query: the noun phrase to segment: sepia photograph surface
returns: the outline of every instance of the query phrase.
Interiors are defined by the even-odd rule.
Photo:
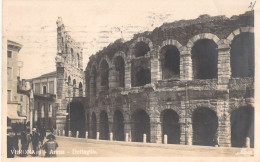
[[[77,160],[90,161],[119,159],[141,161],[169,160],[198,161],[259,161],[259,125],[257,105],[258,76],[257,35],[259,26],[257,22],[258,14],[257,1],[240,0],[222,1],[190,1],[164,0],[160,1],[136,0],[132,1],[106,0],[102,1],[78,0],[2,0],[2,62],[1,124],[1,160],[6,161],[26,161],[31,160],[48,161],[66,161]]]

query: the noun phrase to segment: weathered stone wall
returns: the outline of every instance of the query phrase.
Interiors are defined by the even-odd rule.
[[[85,82],[86,97],[77,101],[85,104],[86,125],[90,138],[94,138],[93,131],[99,132],[103,130],[100,117],[101,112],[105,112],[108,117],[107,125],[108,123],[109,132],[114,132],[116,122],[114,120],[115,111],[119,110],[123,115],[124,133],[128,133],[129,141],[134,140],[136,123],[135,118],[135,113],[143,109],[149,117],[149,135],[150,142],[158,143],[162,143],[162,115],[165,110],[174,110],[179,116],[178,122],[180,129],[180,144],[191,144],[194,135],[193,126],[193,118],[194,112],[201,108],[206,108],[215,114],[217,118],[217,130],[213,140],[221,146],[231,146],[231,124],[230,117],[233,111],[241,107],[254,106],[254,78],[250,77],[244,78],[232,78],[231,74],[232,72],[230,65],[230,46],[234,38],[241,33],[254,33],[254,12],[248,12],[244,14],[227,18],[223,16],[213,17],[204,15],[194,20],[182,20],[169,24],[165,24],[151,32],[147,32],[135,35],[133,39],[124,43],[119,40],[105,48],[105,49],[90,57],[89,62],[85,70]],[[191,52],[194,45],[197,41],[206,39],[213,41],[217,46],[217,77],[212,79],[194,79]],[[180,54],[180,71],[179,78],[162,79],[162,56],[161,49],[166,46],[175,46],[178,50]],[[64,100],[68,88],[65,79],[71,75],[71,81],[75,78],[79,79],[82,73],[73,68],[73,66],[68,66],[65,61],[57,61],[58,81],[58,91],[59,99],[57,104],[65,109],[68,100]],[[136,86],[132,83],[136,76],[134,74],[139,67],[144,67],[150,69],[151,83],[141,86]],[[115,58],[119,56],[124,60],[124,87],[118,85],[118,73],[115,67]],[[101,77],[102,69],[100,65],[102,61],[106,61],[109,67],[108,79],[109,83],[108,90],[104,90],[101,84]],[[145,42],[150,49],[144,56],[138,57],[134,56],[135,46],[140,42]],[[93,113],[96,121],[93,123]],[[65,50],[61,46],[57,49]],[[66,58],[61,56],[61,60]],[[63,122],[67,119],[64,117]]]
[[[57,79],[57,87],[56,110],[57,110],[56,117],[56,125],[57,129],[61,129],[62,130],[67,129],[67,124],[66,126],[67,121],[68,111],[68,105],[70,101],[72,101],[73,97],[85,97],[85,78],[83,70],[83,61],[82,48],[80,44],[71,38],[71,37],[67,32],[61,18],[58,18],[57,23],[57,55],[56,59]]]

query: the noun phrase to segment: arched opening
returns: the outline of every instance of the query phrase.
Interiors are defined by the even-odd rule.
[[[175,79],[179,79],[180,75],[180,53],[178,49],[174,46],[172,45],[168,45],[164,47],[163,47],[160,52],[161,54],[161,60],[162,74],[162,78],[165,79],[173,78]]]
[[[115,74],[116,72],[115,77],[115,81],[118,87],[124,87],[125,81],[125,65],[124,60],[121,56],[117,56],[115,59]]]
[[[105,91],[109,89],[109,66],[107,62],[108,61],[103,60],[100,65],[100,71],[99,69],[101,80],[101,87],[103,91]]]
[[[67,84],[68,87],[68,96],[72,95],[71,94],[70,85],[71,87],[71,77],[69,75],[68,79],[68,83],[67,81],[68,85]]]
[[[136,111],[133,115],[133,127],[135,127],[131,130],[133,131],[132,133],[133,137],[132,141],[135,142],[143,142],[143,134],[146,134],[147,140],[147,142],[150,142],[150,118],[148,114],[143,110],[138,110],[140,111]]]
[[[151,72],[150,68],[142,67],[135,67],[137,68],[132,68],[133,74],[131,80],[132,78],[132,86],[134,87],[143,86],[147,84],[150,84],[151,82]]]
[[[145,55],[146,54],[148,53],[146,52],[150,51],[150,48],[149,47],[145,42],[141,41],[137,43],[134,48],[134,53],[135,57],[141,57]]]
[[[97,75],[96,67],[94,65],[92,68],[90,79],[90,94],[93,98],[94,97],[96,96],[97,88],[96,82],[97,80],[96,81]]]
[[[77,96],[76,95],[76,80],[74,78],[73,83],[73,97]]]
[[[85,78],[86,82],[85,91],[86,96],[89,97],[90,93],[90,75],[88,69],[85,74]]]
[[[93,112],[91,116],[91,123],[92,137],[94,140],[96,138],[97,130],[97,125],[96,114]]]
[[[79,86],[79,96],[82,97],[83,96],[83,92],[82,83],[80,81]]]
[[[84,108],[82,104],[77,102],[72,102],[68,105],[69,111],[69,119],[70,129],[72,133],[72,136],[76,137],[76,132],[79,131],[79,137],[83,138],[84,136],[85,138],[85,112]]]
[[[210,79],[217,78],[217,69],[218,59],[217,44],[212,40],[206,39],[202,39],[195,42],[191,52],[192,57],[193,73],[193,78],[196,79]]]
[[[211,110],[208,108],[197,108],[193,113],[192,119],[193,135],[193,145],[202,145],[211,146],[215,145],[216,139],[215,134],[216,136],[218,125],[218,119],[215,112]]]
[[[109,139],[109,130],[108,117],[107,113],[104,111],[103,110],[100,114],[100,139],[107,140]]]
[[[91,130],[90,125],[90,115],[91,114],[87,113],[86,120],[86,130],[89,134],[89,136],[91,136],[90,133],[90,128]]]
[[[122,113],[120,112],[122,111],[116,110],[114,114],[113,121],[113,127],[114,133],[113,138],[114,136],[114,140],[119,141],[124,141],[124,118]]]
[[[166,134],[168,138],[168,143],[171,144],[180,144],[180,132],[179,117],[177,113],[174,110],[168,109],[166,110],[165,110],[161,113],[162,125],[162,140],[164,143],[164,135]]]
[[[80,67],[80,57],[78,53],[77,54],[77,65],[79,69]]]
[[[231,56],[230,61],[231,59],[231,65],[232,77],[254,77],[254,54],[255,56],[254,47],[254,34],[252,33],[241,33],[240,35],[236,36],[232,42],[231,46],[231,50],[230,52]]]
[[[246,137],[249,137],[250,139],[250,147],[254,148],[254,108],[250,107],[240,107],[232,112],[230,120],[231,120],[231,143],[232,147],[245,147],[246,141]]]
[[[72,47],[70,51],[71,53],[71,61],[73,64],[74,60],[74,55]]]

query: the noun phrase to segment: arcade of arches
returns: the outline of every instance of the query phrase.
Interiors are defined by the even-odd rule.
[[[231,19],[227,18],[224,24],[220,18],[213,21],[203,23],[200,19],[198,24],[193,24],[196,28],[188,24],[176,28],[174,24],[163,32],[160,27],[150,33],[135,36],[131,41],[125,43],[123,47],[108,48],[90,58],[86,69],[84,87],[86,96],[80,100],[84,106],[84,111],[79,108],[70,108],[75,117],[79,112],[85,117],[71,118],[74,123],[85,121],[84,129],[71,124],[71,130],[89,131],[89,138],[96,139],[99,132],[99,138],[103,140],[109,140],[110,133],[113,133],[113,140],[120,141],[143,142],[144,133],[146,137],[146,142],[157,143],[165,143],[164,136],[167,135],[167,144],[184,144],[227,147],[246,147],[250,141],[250,147],[254,147],[254,64],[255,58],[253,24],[239,16]],[[186,32],[190,29],[195,29],[190,32]],[[250,14],[244,16],[250,18]]]

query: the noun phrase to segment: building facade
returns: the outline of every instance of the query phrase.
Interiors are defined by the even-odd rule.
[[[247,12],[244,14],[231,17],[219,16],[211,17],[207,15],[203,15],[193,20],[183,20],[165,24],[151,32],[147,32],[135,35],[133,39],[127,42],[117,41],[91,57],[85,70],[85,93],[86,97],[81,99],[77,98],[71,103],[74,107],[70,110],[70,118],[77,122],[85,122],[85,128],[73,128],[81,132],[88,131],[90,138],[96,138],[97,132],[100,132],[100,139],[109,140],[109,133],[113,133],[114,140],[124,141],[127,135],[130,142],[141,142],[145,133],[148,142],[162,143],[164,135],[168,135],[168,143],[181,144],[206,145],[212,146],[216,144],[225,147],[245,147],[246,139],[250,139],[250,146],[254,148],[254,25],[254,12]],[[66,80],[71,74],[65,72],[65,61],[59,61],[57,65],[57,70],[62,72],[59,78],[66,88]],[[66,95],[67,88],[57,90],[61,95]],[[61,100],[60,104],[64,104],[64,110],[70,104]],[[60,26],[58,24],[58,44],[60,44],[59,30]],[[66,50],[58,45],[59,52]],[[74,75],[79,74],[76,69]]]
[[[56,71],[54,71],[29,80],[28,81],[30,82],[33,92],[33,102],[32,119],[33,127],[37,127],[39,129],[44,128],[47,130],[53,130],[55,127],[55,114],[55,110],[53,107],[55,106],[56,96],[56,89],[57,75]]]
[[[20,92],[19,83],[20,77],[19,70],[21,62],[18,61],[18,54],[22,47],[22,45],[16,42],[9,40],[7,40],[7,126],[13,126],[13,124],[18,123],[25,123],[27,119],[26,112],[28,110],[27,103],[28,97],[27,93],[22,93]]]

